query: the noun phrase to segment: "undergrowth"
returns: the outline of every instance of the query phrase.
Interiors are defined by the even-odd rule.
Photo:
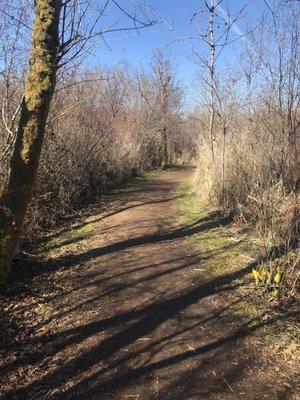
[[[190,240],[199,257],[199,267],[193,270],[208,277],[222,276],[237,271],[242,270],[248,266],[264,265],[260,260],[262,252],[262,246],[259,240],[259,235],[253,230],[244,230],[232,220],[224,220],[221,215],[204,200],[195,189],[194,178],[189,179],[178,189],[179,207],[183,224],[192,224],[206,225],[206,228],[191,236]],[[281,304],[278,293],[274,294],[274,290],[267,290],[266,286],[257,285],[250,269],[248,273],[238,280],[237,287],[229,296],[233,298],[234,312],[246,319],[262,322],[276,315],[282,315],[295,309],[295,302]],[[264,345],[264,352],[267,357],[281,358],[286,361],[278,367],[282,372],[285,385],[289,385],[290,379],[294,379],[300,347],[300,325],[292,318],[269,325],[267,324],[260,329],[260,339]]]

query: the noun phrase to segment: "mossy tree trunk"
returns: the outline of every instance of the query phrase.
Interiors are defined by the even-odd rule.
[[[36,0],[35,18],[33,27],[31,43],[31,52],[29,62],[29,70],[25,85],[16,140],[10,163],[8,178],[0,202],[0,278],[6,279],[10,272],[13,255],[18,242],[27,207],[30,200],[37,170],[44,137],[45,128],[50,104],[55,86],[57,52],[59,47],[59,22],[62,0]]]

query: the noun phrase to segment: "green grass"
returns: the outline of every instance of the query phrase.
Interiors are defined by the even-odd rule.
[[[41,249],[42,253],[47,253],[47,257],[55,258],[70,252],[76,253],[81,251],[85,249],[88,245],[88,241],[92,236],[97,235],[102,225],[102,221],[100,216],[94,215],[92,217],[88,217],[82,220],[79,225],[70,226],[68,230],[63,232],[59,234],[53,239],[48,241]]]
[[[193,178],[192,178],[182,184],[178,190],[179,206],[182,221],[185,226],[191,225],[199,227],[199,232],[191,236],[190,240],[200,258],[204,258],[207,272],[212,276],[217,276],[237,270],[245,266],[255,259],[256,252],[254,247],[245,235],[240,233],[237,229],[231,225],[225,225],[218,222],[219,217],[215,209],[210,206],[207,201],[199,196],[194,189]]]
[[[179,201],[179,208],[184,226],[195,224],[199,226],[199,231],[189,238],[200,259],[201,264],[200,273],[212,277],[224,275],[242,269],[258,258],[258,254],[255,235],[251,232],[243,233],[233,224],[221,225],[213,224],[216,220],[216,214],[200,196],[194,190],[193,179],[182,184],[178,191]],[[258,331],[266,346],[264,350],[267,355],[279,356],[291,361],[285,363],[283,373],[287,382],[294,379],[294,375],[300,348],[299,340],[300,336],[300,328],[290,321],[279,321],[275,324],[262,326]],[[269,299],[255,289],[250,273],[244,277],[239,287],[231,294],[235,299],[234,312],[249,320],[255,318],[260,319],[270,311]],[[203,226],[207,227],[201,230]]]
[[[177,191],[177,195],[180,200],[179,205],[180,210],[183,218],[184,223],[189,224],[193,223],[199,219],[200,217],[205,215],[205,202],[197,195],[193,189],[193,177],[186,181],[181,184]]]
[[[142,175],[138,176],[131,177],[126,179],[120,184],[115,188],[118,190],[124,190],[129,189],[137,185],[137,184],[146,180],[150,180],[153,179],[159,175],[162,171],[160,170],[155,170],[151,171],[148,171],[143,173]]]

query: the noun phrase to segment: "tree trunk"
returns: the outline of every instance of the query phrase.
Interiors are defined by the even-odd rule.
[[[211,149],[212,159],[213,165],[215,162],[215,158],[214,143],[215,139],[214,130],[215,112],[214,107],[212,102],[211,105],[210,114],[209,131],[210,145]]]
[[[295,133],[295,160],[296,178],[296,190],[297,194],[300,194],[300,128],[299,126]]]
[[[213,163],[215,162],[214,145],[215,135],[214,131],[215,113],[215,84],[216,62],[216,54],[215,31],[214,25],[215,7],[215,0],[211,0],[209,11],[210,13],[209,27],[209,31],[210,59],[209,69],[210,77],[210,113],[209,132],[211,149],[212,155],[212,159]]]
[[[6,279],[10,272],[13,255],[18,242],[27,207],[31,197],[34,181],[37,171],[49,108],[55,85],[56,69],[56,59],[59,46],[59,18],[63,0],[37,0],[31,42],[31,52],[29,62],[29,70],[25,85],[16,140],[10,163],[9,173],[5,188],[0,200],[0,278]]]
[[[168,151],[167,134],[167,129],[165,126],[162,130],[162,134],[163,148],[163,159],[162,168],[167,168],[168,164]]]
[[[225,126],[223,126],[223,131],[222,146],[221,165],[221,205],[223,209],[224,207],[225,187],[225,161],[226,143],[227,127]]]

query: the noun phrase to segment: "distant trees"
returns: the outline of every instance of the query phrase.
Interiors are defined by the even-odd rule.
[[[122,30],[138,30],[153,24],[150,20],[144,21],[126,11],[115,1],[113,3],[133,24],[133,28],[120,26],[106,29],[99,28],[99,22],[109,4],[108,0],[101,8],[97,7],[92,13],[93,4],[92,0],[84,2],[77,0],[63,2],[62,0],[36,0],[34,8],[34,21],[31,36],[31,45],[28,74],[26,80],[20,108],[18,127],[15,136],[12,130],[13,125],[19,110],[11,115],[7,96],[2,103],[2,120],[8,133],[11,137],[7,144],[7,150],[14,143],[9,167],[8,175],[0,201],[0,278],[6,278],[9,274],[13,255],[18,242],[25,215],[32,192],[40,157],[51,100],[55,89],[57,78],[62,77],[68,68],[77,68],[83,55],[93,47],[97,38],[103,38],[104,34]],[[16,16],[9,14],[10,7],[2,11],[1,15],[16,23],[15,38],[13,42],[11,51],[15,55],[15,49],[21,39],[19,34],[21,27],[31,30],[30,25],[20,18],[27,16],[25,11],[26,7],[20,0],[18,10]],[[18,61],[11,58],[11,62],[7,64],[3,74],[6,78],[2,84],[7,85],[11,83],[10,74],[13,63]],[[16,3],[11,10],[18,9]],[[4,156],[9,152],[4,148]],[[9,51],[8,47],[1,50]],[[8,94],[10,88],[6,86]],[[7,121],[10,114],[11,121]],[[18,81],[17,86],[22,83]]]
[[[221,58],[225,50],[243,34],[240,31],[238,35],[233,33],[237,22],[242,15],[246,6],[242,6],[233,16],[230,13],[228,8],[226,12],[222,6],[226,3],[223,1],[210,0],[210,2],[205,1],[203,9],[199,12],[195,12],[192,18],[191,22],[197,26],[197,37],[200,42],[198,46],[193,52],[193,59],[198,64],[201,69],[197,77],[201,91],[201,103],[208,112],[207,133],[211,154],[211,168],[216,171],[219,179],[222,194],[221,197],[224,198],[226,142],[228,130],[238,106],[234,90],[234,82],[231,70],[228,74],[225,79],[222,72],[222,65]],[[206,24],[199,21],[200,17],[207,20]],[[215,160],[217,158],[221,159],[221,165]],[[221,136],[216,133],[221,130]]]
[[[160,122],[160,129],[163,147],[162,167],[165,168],[169,163],[168,135],[169,121],[172,111],[172,106],[174,106],[174,102],[172,105],[172,95],[174,95],[174,78],[171,64],[170,60],[165,59],[162,52],[160,52],[154,55],[154,63],[153,67],[154,73],[154,83],[156,87],[157,91],[157,108],[158,118]]]
[[[72,212],[87,202],[97,200],[107,188],[116,186],[128,177],[139,174],[148,169],[167,165],[173,157],[174,148],[170,147],[170,137],[180,133],[182,90],[176,81],[172,62],[159,52],[155,53],[151,70],[143,74],[129,70],[128,66],[108,69],[85,67],[84,59],[104,36],[109,33],[146,28],[155,22],[147,17],[147,11],[144,7],[139,15],[139,9],[131,5],[127,11],[115,1],[105,3],[99,8],[93,0],[83,1],[36,1],[34,9],[28,8],[25,0],[19,0],[12,6],[8,0],[2,0],[4,13],[0,14],[1,23],[0,52],[3,62],[0,66],[0,86],[2,90],[0,98],[1,117],[0,160],[0,184],[2,191],[0,206],[0,276],[5,279],[10,271],[13,254],[21,237],[33,238],[41,229],[53,225],[64,215]],[[116,8],[127,19],[125,26],[118,24],[106,29],[99,25],[107,11],[109,5]],[[183,140],[176,147],[182,154],[187,147]],[[26,79],[27,60],[30,45],[31,49],[29,68]]]
[[[152,73],[148,77],[141,75],[139,82],[139,87],[143,98],[149,110],[151,117],[151,125],[155,124],[156,128],[160,135],[162,147],[161,154],[161,165],[163,169],[171,162],[170,142],[170,136],[176,132],[177,126],[180,122],[180,118],[182,103],[182,97],[183,93],[180,84],[175,79],[174,65],[171,59],[166,57],[162,51],[154,51],[151,67]]]
[[[198,49],[194,50],[194,57],[199,65],[198,84],[200,105],[196,107],[190,118],[198,134],[199,146],[198,171],[198,184],[201,189],[201,194],[226,214],[234,216],[241,224],[255,227],[259,233],[267,255],[280,246],[294,259],[285,275],[287,287],[294,291],[296,281],[299,277],[299,248],[294,256],[293,248],[299,246],[300,232],[299,165],[300,89],[299,25],[300,11],[300,2],[264,1],[265,9],[260,19],[255,21],[255,25],[248,24],[246,33],[242,33],[236,24],[239,14],[231,16],[228,11],[220,8],[221,3],[211,0],[210,4],[203,2],[206,13],[207,30],[198,28],[198,37],[206,44],[207,51],[201,53]],[[224,48],[237,50],[234,44],[238,39],[241,49],[239,62],[223,65],[219,57]]]
[[[157,118],[156,95],[153,75],[150,71],[142,76],[137,72],[133,72],[129,65],[116,68],[103,69],[97,68],[87,69],[83,67],[71,76],[62,77],[55,90],[46,128],[46,134],[39,168],[33,191],[33,196],[27,214],[23,231],[26,239],[32,239],[45,228],[54,225],[64,216],[72,213],[87,203],[97,201],[109,188],[116,187],[127,178],[141,174],[147,170],[161,166],[163,149],[160,127],[162,122]],[[181,123],[174,117],[177,126],[172,126],[170,121],[168,126],[169,154],[171,159],[177,161],[177,154],[181,154],[180,161],[188,161],[195,146],[190,143],[191,137],[188,131],[182,134],[185,125]],[[150,105],[144,98],[146,87],[150,89],[146,99],[152,100]],[[140,87],[142,80],[147,82],[142,91]],[[176,149],[173,144],[176,138]]]
[[[227,199],[229,178],[236,169],[232,163],[229,167],[230,158],[242,152],[238,135],[244,135],[248,143],[243,146],[254,146],[265,139],[267,151],[261,161],[265,163],[270,156],[270,180],[273,181],[273,173],[278,167],[277,174],[289,190],[296,188],[296,138],[300,123],[299,114],[300,95],[299,66],[299,3],[294,2],[286,3],[276,2],[272,4],[266,1],[266,9],[262,20],[244,35],[244,52],[241,56],[241,69],[237,64],[226,68],[219,66],[217,60],[224,48],[236,42],[237,38],[228,32],[238,20],[239,12],[236,16],[224,15],[217,7],[221,2],[216,3],[212,0],[211,5],[206,4],[209,13],[207,31],[199,31],[200,38],[209,48],[209,55],[194,51],[195,59],[203,69],[198,76],[201,107],[198,118],[201,122],[201,144],[203,156],[205,144],[211,147],[214,141],[214,150],[211,156],[205,153],[206,160],[215,172],[211,175],[213,190],[220,189],[219,201],[226,207],[233,207],[242,200]],[[222,19],[218,25],[219,35],[213,34],[215,18]],[[249,166],[249,179],[258,168]],[[211,131],[212,109],[215,115],[212,135]],[[266,179],[268,175],[264,172],[259,178]],[[253,183],[248,182],[246,186],[250,189]],[[214,47],[218,53],[215,60]],[[224,30],[220,27],[223,18]],[[242,160],[246,159],[243,155],[236,165]],[[245,182],[247,173],[241,179]],[[232,154],[231,146],[236,147]],[[275,155],[278,156],[275,167]],[[253,161],[256,154],[252,154]]]
[[[34,12],[26,6],[25,0],[18,0],[18,7],[12,7],[8,0],[1,0],[5,7],[0,15],[3,22],[0,26],[0,88],[1,129],[0,148],[0,184],[3,191],[0,202],[0,276],[5,278],[9,273],[12,257],[23,228],[30,234],[57,221],[62,216],[90,201],[96,200],[108,188],[117,185],[125,179],[157,166],[164,168],[174,160],[195,157],[196,153],[195,136],[198,141],[198,181],[203,193],[225,213],[236,215],[245,222],[257,225],[266,238],[267,247],[276,246],[281,240],[288,247],[297,235],[299,204],[299,133],[300,127],[299,30],[300,2],[264,2],[266,6],[262,19],[243,33],[236,27],[244,7],[233,15],[221,8],[226,0],[203,2],[203,9],[193,15],[192,22],[197,28],[193,57],[200,69],[194,83],[194,93],[198,92],[198,106],[182,116],[183,90],[176,78],[174,62],[161,51],[155,51],[150,66],[144,72],[134,71],[125,65],[112,69],[87,68],[82,60],[106,34],[122,30],[141,29],[153,24],[142,9],[142,16],[125,9],[115,1],[105,2],[100,9],[94,1],[36,1]],[[101,28],[100,23],[110,3],[133,25]],[[244,44],[239,63],[227,65],[220,62],[225,50],[242,39]],[[31,49],[29,71],[25,80],[26,62],[30,43]],[[31,207],[27,208],[33,192]]]

